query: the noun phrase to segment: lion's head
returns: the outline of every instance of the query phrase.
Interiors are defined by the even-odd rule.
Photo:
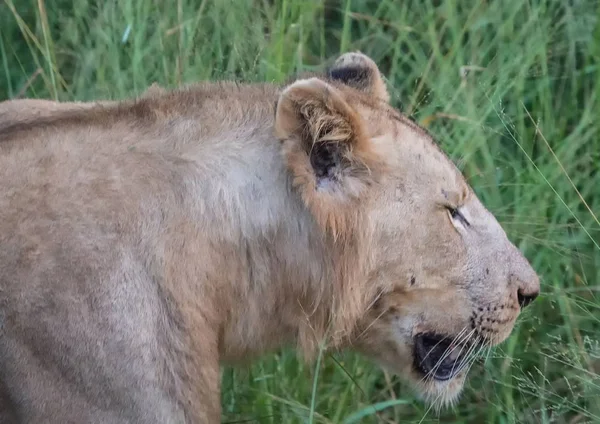
[[[370,58],[358,52],[342,55],[324,77],[297,80],[283,90],[277,105],[276,128],[295,187],[320,226],[343,252],[355,251],[349,262],[339,260],[342,276],[337,283],[345,297],[340,301],[333,320],[346,320],[364,307],[352,329],[349,343],[387,368],[412,380],[426,398],[441,404],[453,401],[461,391],[472,358],[481,348],[498,344],[508,337],[521,310],[539,294],[539,281],[536,274],[490,212],[484,207],[459,171],[425,131],[393,108],[378,68]],[[353,285],[352,279],[360,280],[360,289]],[[362,257],[361,264],[352,262]]]

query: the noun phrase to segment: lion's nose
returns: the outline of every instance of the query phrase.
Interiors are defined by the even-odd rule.
[[[512,257],[511,268],[512,271],[511,276],[512,283],[515,288],[518,302],[521,308],[528,306],[539,295],[540,289],[540,281],[538,276],[529,263],[519,251],[514,247],[514,256]]]
[[[520,287],[517,291],[517,294],[518,302],[521,308],[523,308],[527,306],[532,302],[536,299],[535,298],[539,295],[539,290],[534,292],[527,293],[523,290]]]

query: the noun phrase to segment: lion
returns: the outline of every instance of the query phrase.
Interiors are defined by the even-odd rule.
[[[326,71],[296,78],[285,84],[200,83],[177,89],[153,89],[148,95],[121,101],[63,104],[39,99],[0,102],[0,408],[7,422],[64,423],[215,423],[220,421],[220,365],[244,363],[285,346],[294,347],[309,362],[319,349],[354,350],[413,383],[422,399],[441,405],[457,401],[474,355],[481,349],[502,343],[510,334],[521,310],[540,293],[539,277],[428,132],[392,107],[384,78],[373,59],[359,52],[342,54]]]

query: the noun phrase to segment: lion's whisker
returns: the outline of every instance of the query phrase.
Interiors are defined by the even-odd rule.
[[[440,339],[434,346],[425,356],[423,359],[423,360],[427,359],[427,358],[432,351],[441,343],[446,339],[444,338],[445,339]],[[459,337],[462,333],[466,331],[467,327],[465,326],[458,334],[452,341],[451,344],[455,342],[457,337]]]
[[[463,333],[462,329],[460,333],[456,336],[452,342],[436,363],[434,367],[422,378],[422,380],[426,379],[433,375],[439,368],[445,359],[460,346],[465,344],[473,334],[475,331],[474,329],[462,336],[459,342],[455,341],[460,337],[458,336]]]
[[[475,332],[475,329],[472,329],[453,349],[447,354],[443,355],[443,356],[440,360],[436,366],[433,371],[435,372],[439,367],[443,361],[444,360],[457,348],[462,345],[461,350],[459,354],[459,358],[460,358],[460,354],[464,348],[464,347]],[[468,357],[469,354],[476,345],[477,344],[474,344],[469,346],[469,348],[465,357]]]
[[[466,369],[467,374],[469,372],[471,368],[474,364],[476,359],[478,358],[480,353],[485,349],[489,352],[490,352],[491,348],[492,347],[486,344],[482,344],[482,347],[474,354],[472,356],[469,360],[470,363],[467,364],[465,369]]]
[[[484,349],[484,345],[472,344],[469,348],[464,357],[460,362],[459,365],[458,369],[462,369],[463,367],[468,366],[470,367],[469,363],[472,364],[478,356],[480,352]]]
[[[472,352],[473,351],[475,346],[478,346],[475,344],[470,344],[465,355],[465,359],[461,361],[458,368],[456,369],[460,370],[469,356],[470,352]],[[466,344],[462,344],[461,350],[458,355],[457,357],[459,360]],[[451,375],[453,375],[455,368],[456,365],[456,361],[455,361],[452,368],[451,373]]]

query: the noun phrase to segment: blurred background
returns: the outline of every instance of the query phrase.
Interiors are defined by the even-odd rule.
[[[0,98],[37,97],[65,100],[117,99],[139,94],[154,81],[166,87],[208,79],[281,82],[296,72],[321,69],[342,52],[359,50],[374,58],[387,78],[394,105],[432,132],[456,163],[462,169],[486,206],[496,215],[510,237],[525,254],[542,277],[542,296],[523,313],[511,338],[475,365],[464,394],[453,408],[436,412],[417,400],[408,386],[353,353],[326,354],[318,366],[301,364],[290,349],[268,356],[247,368],[223,370],[223,423],[600,423],[600,25],[600,2],[593,0],[324,0],[0,0]]]

